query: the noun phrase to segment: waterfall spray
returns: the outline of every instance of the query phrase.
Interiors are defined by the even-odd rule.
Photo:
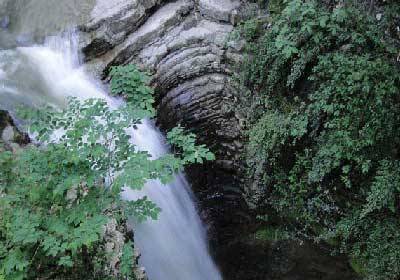
[[[220,275],[208,252],[206,237],[206,233],[197,212],[189,185],[184,174],[178,174],[173,182],[163,186],[159,180],[149,180],[142,191],[125,190],[122,195],[127,200],[137,199],[146,196],[155,202],[162,210],[158,219],[141,223],[135,223],[135,243],[142,253],[141,262],[146,269],[150,280],[221,280]],[[69,95],[81,98],[103,98],[111,104],[117,104],[119,101],[108,96],[102,88],[87,76],[79,65],[76,37],[70,36],[48,38],[44,45],[20,48],[12,51],[5,55],[0,52],[0,83],[7,85],[7,90],[0,89],[0,104],[8,99],[12,91],[13,102],[17,104],[33,101],[28,105],[44,103],[62,106]],[[168,148],[162,135],[150,120],[143,120],[136,130],[132,131],[132,140],[138,148],[149,152],[153,158],[157,158],[168,152]],[[10,59],[1,61],[2,57]]]

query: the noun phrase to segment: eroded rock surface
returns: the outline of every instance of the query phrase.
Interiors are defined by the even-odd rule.
[[[24,146],[28,144],[30,140],[27,134],[20,131],[16,126],[10,114],[6,111],[0,109],[0,142],[6,149],[11,151],[16,152]],[[0,152],[2,147],[0,145]]]
[[[158,120],[162,128],[167,129],[181,123],[195,132],[199,137],[201,142],[208,144],[217,156],[217,161],[209,165],[188,170],[192,183],[201,203],[203,217],[217,225],[209,230],[215,232],[212,236],[215,242],[225,238],[226,227],[241,223],[246,216],[236,175],[239,168],[238,157],[242,148],[238,121],[229,105],[233,98],[233,89],[229,83],[230,77],[234,73],[236,64],[241,58],[241,44],[230,40],[231,33],[238,21],[255,13],[257,5],[248,1],[232,0],[183,0],[169,1],[155,0],[115,1],[99,0],[92,12],[91,19],[86,25],[80,27],[82,40],[81,44],[87,63],[87,67],[105,80],[111,66],[131,63],[135,63],[144,70],[149,71],[153,78],[152,83],[157,94]],[[219,233],[214,231],[224,229]]]
[[[217,161],[198,167],[191,167],[187,171],[200,205],[201,214],[209,226],[209,233],[217,261],[222,269],[226,279],[244,280],[277,279],[300,279],[301,271],[318,271],[309,279],[326,279],[322,277],[341,267],[337,266],[328,271],[324,266],[331,267],[328,259],[315,269],[312,262],[308,268],[301,267],[304,261],[300,262],[296,256],[303,257],[299,252],[287,258],[295,261],[296,265],[287,273],[274,268],[278,254],[270,255],[272,251],[270,244],[253,246],[251,242],[243,242],[241,236],[247,237],[255,223],[243,198],[242,185],[240,181],[240,155],[243,148],[241,139],[240,122],[232,107],[235,90],[230,81],[242,59],[242,43],[231,40],[231,33],[238,22],[254,14],[258,9],[256,1],[234,0],[177,0],[173,1],[157,0],[98,0],[88,23],[81,27],[82,50],[87,61],[86,66],[100,77],[107,81],[110,67],[123,64],[134,63],[151,74],[157,98],[158,122],[162,128],[167,129],[175,126],[179,123],[194,131],[199,137],[200,142],[208,145],[216,153]],[[347,275],[339,273],[327,279],[346,279]],[[276,269],[278,277],[273,276]],[[317,251],[315,259],[319,260]]]
[[[130,229],[126,222],[118,223],[114,218],[110,218],[109,222],[104,226],[102,235],[103,241],[100,246],[103,246],[106,254],[107,260],[107,264],[104,268],[106,274],[111,276],[116,277],[120,274],[120,267],[124,244],[127,239],[134,239],[133,233],[133,229]],[[136,280],[148,280],[144,268],[139,265],[139,261],[140,253],[134,247],[134,260],[132,260],[134,264],[134,275]]]

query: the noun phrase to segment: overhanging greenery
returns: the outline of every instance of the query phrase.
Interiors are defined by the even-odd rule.
[[[213,159],[213,155],[205,146],[197,146],[194,134],[186,134],[180,126],[169,133],[167,139],[181,151],[179,155],[168,154],[158,159],[150,159],[150,153],[140,150],[132,143],[129,131],[135,129],[141,119],[154,116],[152,91],[146,84],[148,78],[131,65],[112,69],[112,94],[125,96],[127,102],[117,108],[110,107],[105,100],[97,99],[80,100],[70,97],[67,107],[61,110],[49,108],[23,110],[21,116],[29,121],[29,128],[42,145],[38,146],[32,145],[15,154],[0,148],[0,279],[14,280],[21,279],[133,279],[134,254],[131,240],[127,237],[120,257],[119,272],[118,276],[106,270],[108,258],[103,238],[105,227],[110,221],[114,220],[121,225],[131,216],[142,222],[149,218],[156,219],[161,209],[145,197],[134,201],[123,201],[120,196],[121,190],[125,188],[140,190],[148,179],[158,179],[165,183],[171,182],[174,174],[182,169],[184,165]]]
[[[241,33],[247,41],[248,61],[240,81],[244,89],[239,97],[240,109],[248,124],[247,165],[249,178],[258,185],[263,194],[258,208],[273,216],[278,217],[298,235],[318,241],[322,239],[337,245],[337,249],[356,258],[363,268],[364,276],[369,279],[397,279],[400,275],[400,211],[399,207],[400,195],[400,76],[396,45],[390,36],[393,26],[393,11],[400,9],[399,3],[388,1],[382,9],[388,9],[379,22],[355,5],[350,4],[327,7],[315,1],[290,0],[283,3],[285,8],[268,23],[263,20],[253,20],[243,25]]]

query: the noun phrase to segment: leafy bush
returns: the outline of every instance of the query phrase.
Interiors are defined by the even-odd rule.
[[[195,135],[192,133],[185,133],[184,129],[180,126],[179,126],[172,129],[167,135],[167,139],[169,143],[173,145],[177,149],[174,154],[180,154],[182,159],[182,164],[203,163],[204,160],[215,160],[215,155],[211,152],[209,150],[205,145],[196,145],[195,140]]]
[[[247,93],[239,97],[242,114],[247,117],[249,142],[246,156],[250,178],[264,191],[259,203],[260,209],[270,209],[299,235],[317,240],[337,241],[340,250],[360,260],[368,279],[397,279],[400,275],[399,211],[400,191],[399,147],[400,143],[400,73],[396,61],[396,50],[384,31],[386,27],[354,6],[350,5],[329,9],[313,1],[290,0],[285,3],[286,7],[274,20],[270,29],[251,35],[247,50],[249,54],[248,61],[240,81]]]
[[[111,68],[110,74],[112,78],[111,83],[111,94],[115,96],[123,96],[127,103],[136,106],[136,107],[147,111],[147,114],[152,115],[154,114],[154,109],[153,107],[154,99],[152,95],[154,91],[149,87],[147,85],[150,79],[146,74],[138,70],[138,68],[134,65],[127,65],[125,66],[115,66]]]
[[[80,100],[70,97],[67,107],[61,110],[48,108],[37,110],[23,110],[21,116],[28,120],[31,132],[37,135],[37,140],[44,145],[28,147],[15,154],[1,149],[0,156],[0,276],[8,280],[19,279],[98,279],[133,279],[134,254],[131,241],[127,237],[121,253],[119,276],[105,270],[108,258],[104,240],[105,228],[110,221],[115,220],[122,226],[128,217],[135,216],[140,222],[149,218],[156,219],[160,210],[156,205],[145,197],[134,201],[122,201],[119,194],[123,188],[141,189],[148,179],[159,179],[164,183],[169,182],[175,173],[181,170],[184,164],[197,162],[214,157],[204,146],[196,146],[194,134],[185,135],[180,127],[169,135],[169,140],[183,149],[180,158],[170,154],[153,160],[148,152],[139,151],[137,147],[132,144],[130,131],[136,128],[142,118],[153,115],[151,91],[136,71],[131,75],[132,66],[114,68],[112,86],[114,93],[130,95],[126,103],[117,108],[110,107],[105,100],[97,99]]]
[[[100,174],[91,168],[90,163],[76,153],[59,145],[49,145],[43,150],[33,147],[28,148],[16,156],[6,151],[1,154],[1,167],[3,180],[1,186],[0,211],[2,219],[0,225],[0,248],[1,270],[8,279],[34,279],[38,276],[46,276],[53,279],[58,277],[66,269],[72,268],[79,273],[93,265],[89,259],[97,254],[95,250],[101,239],[102,227],[109,221],[105,209],[112,209],[112,204],[119,201],[102,185]],[[93,271],[92,279],[102,271]]]

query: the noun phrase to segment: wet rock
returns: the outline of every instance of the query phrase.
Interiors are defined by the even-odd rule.
[[[119,223],[113,218],[111,218],[108,223],[104,226],[102,235],[104,251],[105,251],[107,259],[107,264],[104,268],[106,275],[117,277],[120,273],[119,269],[124,245],[127,239],[132,239],[133,229],[128,229],[126,223]],[[140,255],[138,251],[134,249],[135,253],[134,258],[132,261],[134,264],[134,273],[137,280],[148,280],[144,268],[139,266],[138,262]]]
[[[115,1],[103,0],[98,0],[91,14],[91,18],[87,24],[81,26],[80,28],[83,32],[82,50],[87,60],[103,54],[118,44],[123,42],[126,37],[140,26],[147,18],[152,9],[159,5],[162,0],[147,0],[141,1],[137,0],[133,1],[119,0]]]
[[[29,34],[28,33],[24,34],[19,34],[16,38],[16,44],[21,47],[25,47],[30,46],[35,43],[34,42],[33,34]]]
[[[243,43],[232,40],[230,35],[236,24],[260,11],[257,4],[242,0],[177,0],[173,1],[151,0],[114,1],[98,0],[89,22],[80,27],[82,40],[81,45],[87,60],[86,67],[107,82],[110,66],[133,63],[152,74],[152,85],[155,89],[158,115],[158,124],[164,129],[169,129],[180,123],[197,134],[200,142],[208,145],[217,157],[217,161],[200,166],[190,166],[187,171],[200,205],[201,216],[207,223],[213,250],[227,280],[252,280],[271,279],[277,275],[292,275],[293,277],[284,279],[307,279],[309,278],[294,278],[295,272],[300,270],[298,259],[288,258],[284,269],[274,266],[279,262],[269,253],[274,251],[271,246],[256,246],[254,242],[237,241],[238,235],[247,234],[254,223],[248,204],[243,199],[245,193],[241,179],[241,162],[240,155],[243,149],[240,117],[235,114],[233,101],[236,91],[231,82],[231,77],[238,71],[237,67],[242,60]],[[330,272],[320,269],[322,275]],[[325,279],[316,277],[308,279]]]
[[[233,29],[232,18],[236,21],[240,18],[245,18],[256,8],[245,1],[233,0],[218,1],[214,0],[140,1],[111,1],[99,0],[92,13],[92,19],[80,28],[82,32],[82,48],[86,56],[88,69],[94,70],[100,77],[106,78],[111,66],[129,63],[134,63],[153,74],[153,83],[157,96],[159,123],[164,129],[168,129],[180,123],[190,128],[199,135],[200,141],[209,145],[217,155],[219,160],[212,168],[220,170],[220,176],[231,176],[233,170],[237,169],[237,157],[242,146],[238,145],[240,132],[238,121],[233,112],[226,104],[233,99],[233,89],[229,84],[229,79],[235,71],[234,66],[242,58],[237,44],[229,39]]]
[[[239,8],[241,4],[239,0],[199,0],[199,9],[201,14],[206,17],[219,21],[231,22],[231,19],[238,13],[237,9]]]
[[[0,28],[6,29],[6,27],[7,29],[10,23],[10,19],[9,16],[5,15],[7,16],[4,16],[4,17],[0,19]]]
[[[316,245],[312,243],[286,240],[268,240],[257,238],[255,234],[242,237],[237,234],[237,239],[220,251],[220,257],[225,261],[221,264],[224,271],[226,271],[225,279],[236,280],[339,280],[357,280],[359,278],[352,270],[347,259],[343,256],[331,256],[329,248],[325,245]]]
[[[302,279],[313,280],[321,279],[328,280],[355,280],[359,278],[352,270],[347,259],[343,256],[330,256],[331,249],[324,245],[318,246],[314,244],[306,242],[306,243],[295,241],[282,240],[282,241],[273,242],[268,253],[269,267],[269,273],[271,276],[271,280],[298,280]]]
[[[242,200],[239,182],[237,178],[239,167],[239,154],[242,149],[239,122],[229,104],[233,99],[234,88],[230,84],[230,78],[235,72],[235,66],[242,58],[240,44],[229,39],[237,21],[254,13],[256,6],[245,1],[233,0],[202,0],[150,1],[141,0],[133,1],[111,1],[99,0],[92,13],[92,19],[81,28],[82,48],[87,60],[86,68],[93,71],[100,77],[106,79],[111,66],[132,63],[151,73],[153,78],[152,83],[156,93],[159,125],[164,129],[169,129],[180,123],[199,135],[199,142],[207,144],[217,156],[218,161],[201,167],[193,167],[187,170],[194,189],[197,194],[202,208],[206,209],[203,214],[216,225],[210,231],[216,233],[212,237],[215,243],[222,242],[223,238],[216,228],[226,228],[237,216],[234,212],[225,210],[233,205],[246,207]]]
[[[12,118],[8,112],[0,109],[0,143],[4,144],[6,148],[15,152],[23,146],[29,143],[30,140],[27,134],[20,131],[16,126]]]
[[[197,134],[200,142],[208,145],[216,155],[218,160],[202,166],[194,166],[187,169],[194,190],[200,203],[201,216],[208,223],[212,246],[220,247],[234,237],[235,228],[246,224],[249,219],[241,193],[242,192],[238,174],[240,164],[239,155],[242,147],[238,120],[230,106],[235,90],[230,84],[230,78],[235,72],[236,64],[242,59],[240,43],[230,40],[230,35],[238,21],[253,14],[257,6],[246,1],[234,0],[186,0],[164,1],[159,0],[113,1],[99,0],[92,13],[92,19],[86,24],[80,27],[82,40],[81,46],[87,60],[86,67],[106,81],[110,66],[133,63],[152,74],[152,85],[155,89],[158,113],[158,123],[164,129],[169,129],[180,123]]]

